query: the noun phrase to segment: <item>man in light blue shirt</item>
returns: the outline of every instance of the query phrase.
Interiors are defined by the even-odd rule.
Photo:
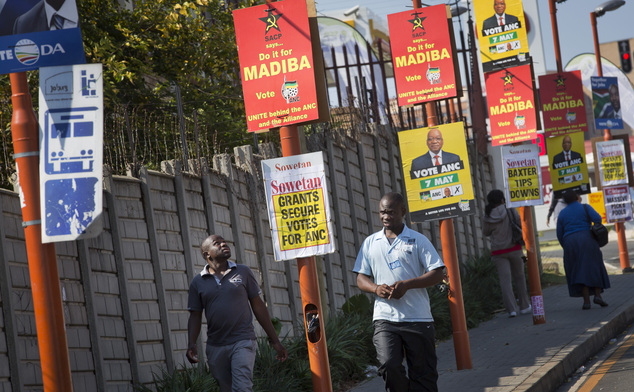
[[[385,382],[385,390],[394,392],[407,391],[437,391],[437,362],[434,343],[435,333],[428,295],[426,288],[442,282],[444,264],[430,241],[423,235],[407,227],[402,221],[407,211],[402,194],[392,192],[384,195],[379,203],[379,215],[384,228],[366,238],[358,254],[354,269],[357,274],[357,285],[362,291],[376,294],[373,317],[374,331],[373,339],[380,365],[379,371]],[[408,375],[402,364],[405,355],[407,359]]]

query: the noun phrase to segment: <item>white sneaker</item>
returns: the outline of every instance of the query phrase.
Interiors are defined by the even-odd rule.
[[[513,311],[509,313],[509,317],[512,318],[512,317],[516,317],[517,315],[515,311]]]
[[[528,314],[532,312],[532,307],[530,304],[526,309],[520,310],[520,314]]]

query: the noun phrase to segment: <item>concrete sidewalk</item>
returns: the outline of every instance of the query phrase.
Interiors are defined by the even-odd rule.
[[[437,349],[439,377],[438,385],[441,392],[459,392],[482,391],[493,392],[516,391],[531,391],[540,392],[553,391],[611,339],[626,328],[634,319],[634,274],[621,275],[610,275],[611,288],[602,293],[604,300],[610,304],[604,309],[593,303],[591,310],[582,310],[582,298],[569,298],[566,284],[543,289],[546,324],[533,325],[532,316],[527,314],[510,319],[505,313],[468,331],[472,361],[472,369],[457,371],[453,340],[440,343]],[[385,391],[381,377],[375,377],[352,388],[348,392],[380,392]]]

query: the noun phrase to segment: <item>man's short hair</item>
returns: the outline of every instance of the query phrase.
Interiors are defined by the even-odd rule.
[[[386,199],[394,202],[399,204],[400,205],[404,205],[404,199],[402,195],[400,193],[396,192],[387,192],[382,198],[382,199]]]

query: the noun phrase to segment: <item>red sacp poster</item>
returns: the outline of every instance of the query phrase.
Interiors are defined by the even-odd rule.
[[[283,0],[267,5],[256,6],[233,11],[248,130],[255,131],[311,121],[318,118],[317,96],[314,75],[314,68],[306,0]]]
[[[403,106],[449,98],[457,96],[460,90],[455,65],[452,35],[448,21],[448,6],[442,4],[434,6],[430,6],[388,15],[388,21],[395,78],[399,106]]]
[[[492,146],[516,143],[537,138],[537,115],[531,68],[530,64],[505,69],[500,71],[486,73],[485,78],[491,134]]]
[[[545,137],[558,136],[565,134],[583,131],[587,131],[588,126],[587,121],[585,101],[580,70],[576,70],[571,72],[563,72],[560,74],[551,74],[539,76],[540,94],[543,116],[544,129]]]

